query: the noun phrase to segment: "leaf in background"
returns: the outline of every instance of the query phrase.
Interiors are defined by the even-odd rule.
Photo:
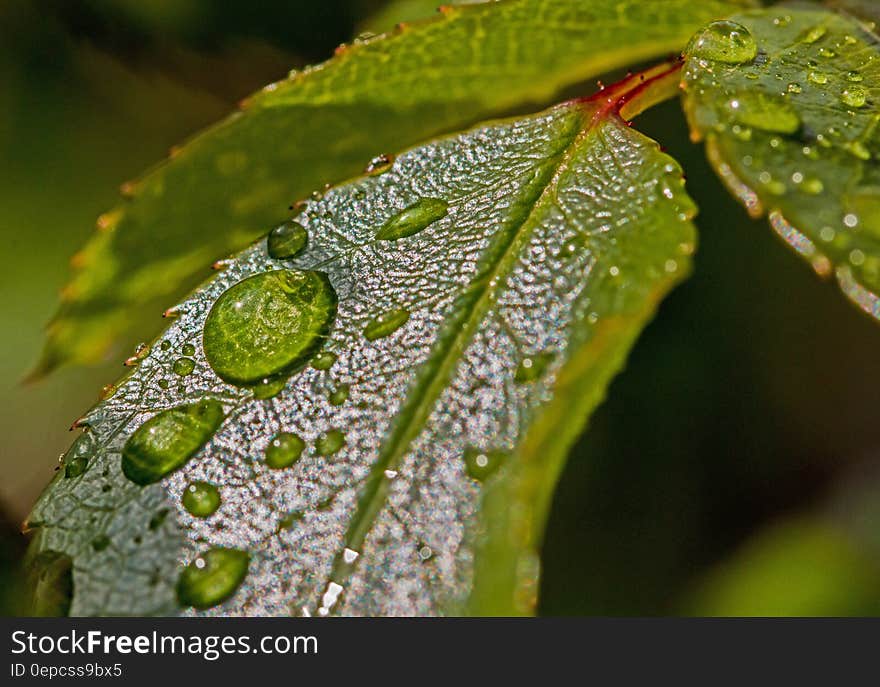
[[[240,249],[284,219],[289,204],[327,182],[335,182],[359,173],[371,158],[460,127],[525,102],[545,101],[563,86],[644,59],[679,51],[699,25],[749,4],[745,0],[667,1],[508,0],[496,3],[446,8],[444,15],[379,38],[346,47],[331,61],[266,88],[231,118],[193,139],[140,181],[126,185],[129,201],[99,219],[99,232],[76,258],[77,272],[63,294],[61,307],[48,329],[48,341],[34,375],[43,374],[65,362],[89,362],[101,358],[116,339],[141,323],[143,311],[195,285],[207,263]]]
[[[789,8],[775,8],[734,16],[732,20],[711,24],[695,37],[688,49],[684,79],[686,108],[695,137],[705,137],[709,157],[722,179],[756,217],[767,210],[773,228],[823,276],[834,273],[845,294],[868,314],[880,319],[880,126],[880,51],[877,37],[851,18],[828,12]]]
[[[622,119],[677,90],[679,64],[541,114],[491,124],[405,152],[382,172],[339,187],[307,202],[296,219],[247,250],[180,307],[180,316],[117,389],[82,420],[87,428],[64,458],[65,467],[37,504],[29,524],[40,529],[38,549],[72,558],[74,575],[73,614],[173,613],[178,600],[222,614],[344,613],[353,614],[527,613],[533,609],[538,570],[537,551],[552,490],[567,451],[662,296],[687,273],[694,244],[693,205],[685,193],[679,166]]]

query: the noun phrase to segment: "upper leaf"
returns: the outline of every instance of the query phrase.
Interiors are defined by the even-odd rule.
[[[444,8],[442,17],[398,29],[394,33],[342,48],[330,62],[294,75],[251,98],[242,110],[177,150],[172,158],[135,183],[124,184],[127,202],[99,219],[99,232],[75,259],[77,271],[48,330],[48,341],[35,373],[43,373],[66,361],[85,362],[100,358],[121,333],[137,327],[143,311],[195,285],[209,262],[238,250],[282,220],[290,203],[328,182],[336,182],[359,173],[371,158],[461,127],[524,102],[545,101],[561,87],[640,60],[680,51],[694,30],[707,21],[749,4],[746,0],[664,0],[658,3],[633,0],[505,0],[493,3]]]
[[[112,395],[82,419],[87,428],[64,459],[65,466],[37,504],[29,525],[41,528],[36,547],[52,559],[73,562],[72,614],[172,613],[182,605],[227,614],[345,613],[350,614],[524,613],[533,608],[539,543],[549,499],[566,452],[662,295],[686,274],[695,238],[679,166],[616,114],[633,115],[657,98],[656,84],[678,85],[676,66],[534,116],[491,124],[405,152],[384,172],[335,188],[305,204],[295,221],[245,251],[179,308],[180,316]]]
[[[688,48],[684,79],[686,108],[695,137],[705,137],[710,158],[722,179],[756,217],[768,210],[772,227],[823,276],[834,274],[847,296],[866,312],[880,319],[880,216],[880,41],[866,26],[849,17],[819,10],[787,8],[751,12],[713,23],[696,36]]]

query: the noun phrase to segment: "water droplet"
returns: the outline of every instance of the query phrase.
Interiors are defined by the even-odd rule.
[[[846,88],[841,94],[840,99],[847,106],[855,108],[861,108],[867,103],[868,91],[864,87],[857,85],[853,85]]]
[[[195,355],[196,349],[193,344],[183,344],[181,351],[183,355],[190,357]]]
[[[429,560],[433,557],[434,553],[430,546],[423,544],[418,548],[418,553],[420,560],[424,562]]]
[[[165,340],[161,342],[160,346],[160,350],[165,351],[169,350],[170,349],[172,344],[169,340]]]
[[[825,47],[820,47],[818,53],[821,57],[830,59],[836,57],[837,53],[833,49]]]
[[[181,499],[184,507],[191,515],[202,518],[210,516],[219,508],[221,501],[220,493],[217,487],[210,483],[202,481],[191,482],[184,490]]]
[[[815,71],[811,71],[808,75],[808,80],[813,83],[818,85],[822,85],[827,84],[828,80],[828,76],[824,73]]]
[[[473,447],[470,447],[465,450],[464,455],[465,466],[467,474],[472,478],[480,481],[484,480],[497,470],[508,456],[507,452],[499,450],[484,451]]]
[[[771,132],[790,134],[797,132],[801,127],[801,120],[796,110],[787,99],[779,96],[766,94],[759,91],[742,91],[728,101],[727,107],[733,118],[741,124]]]
[[[141,425],[127,440],[122,451],[122,471],[129,479],[139,485],[146,485],[157,481],[179,468],[210,439],[224,419],[223,407],[218,401],[207,399],[195,403],[183,405],[160,412]]]
[[[277,376],[275,377],[268,377],[261,380],[258,383],[251,386],[254,398],[260,400],[271,398],[280,393],[286,386],[287,382],[287,378],[283,376]]]
[[[828,31],[827,27],[819,24],[804,31],[798,36],[797,40],[804,43],[809,44],[815,43],[825,36]]]
[[[186,376],[192,373],[195,367],[195,363],[193,359],[189,358],[177,358],[172,365],[172,371],[181,376]]]
[[[855,224],[859,225],[863,231],[876,238],[880,238],[880,187],[866,187],[850,193],[845,200],[847,211],[847,217],[855,218]]]
[[[317,439],[315,446],[316,453],[321,456],[330,456],[342,449],[346,442],[344,433],[337,429],[331,429]]]
[[[364,335],[367,340],[372,341],[388,336],[400,328],[409,320],[410,314],[409,310],[401,308],[388,311],[378,316],[369,322],[364,329]]]
[[[271,441],[267,447],[265,453],[265,461],[267,466],[273,469],[283,469],[292,466],[300,457],[305,447],[305,443],[298,435],[288,432],[280,432]]]
[[[311,362],[311,366],[315,369],[320,370],[329,370],[337,360],[337,355],[327,351],[323,351],[315,355]]]
[[[170,387],[170,383],[168,379],[160,379],[156,382],[160,389],[165,390],[166,390]]]
[[[751,62],[757,56],[758,48],[756,41],[748,29],[740,24],[730,21],[725,20],[712,22],[695,36],[688,47],[687,53],[698,58],[730,64],[735,64]]]
[[[845,78],[850,82],[855,83],[863,81],[864,77],[860,72],[855,70],[851,70],[846,73]]]
[[[552,353],[540,353],[535,355],[523,358],[519,364],[514,375],[514,380],[518,383],[526,383],[534,381],[542,377],[545,373],[547,368],[556,356]]]
[[[788,83],[787,90],[790,93],[797,94],[802,92],[802,86],[796,82]]]
[[[338,387],[329,394],[328,399],[329,403],[335,406],[343,405],[349,396],[350,387],[346,383]]]
[[[65,478],[73,478],[78,477],[83,474],[88,466],[89,458],[95,453],[95,443],[91,433],[84,433],[79,435],[69,450],[62,456],[61,460],[64,466],[64,474]]]
[[[183,570],[177,582],[176,590],[179,603],[183,606],[204,609],[212,607],[231,597],[245,578],[250,560],[249,554],[244,551],[222,547],[214,547],[202,553]]]
[[[104,535],[100,535],[92,541],[92,547],[95,552],[100,552],[104,550],[110,546],[111,540],[108,536]]]
[[[871,159],[871,154],[867,147],[860,141],[850,141],[843,146],[849,153],[862,160],[867,161]]]
[[[823,182],[817,178],[808,178],[803,181],[801,188],[803,191],[811,195],[817,195],[823,192],[824,188]]]
[[[430,198],[423,198],[392,217],[377,231],[376,238],[380,240],[396,240],[411,236],[420,232],[435,222],[448,215],[448,203],[442,199]]]
[[[391,168],[394,160],[393,156],[386,154],[381,154],[371,159],[364,170],[364,174],[373,176],[381,174]]]
[[[273,376],[293,372],[306,362],[322,343],[336,314],[337,304],[336,294],[325,274],[313,271],[278,270],[253,276],[236,284],[223,293],[214,304],[205,321],[203,335],[205,355],[214,371],[224,380],[239,384],[252,384]]]
[[[280,225],[272,230],[267,237],[267,252],[270,257],[277,260],[282,260],[294,258],[304,250],[308,242],[308,234],[306,229],[298,222],[291,220]]]

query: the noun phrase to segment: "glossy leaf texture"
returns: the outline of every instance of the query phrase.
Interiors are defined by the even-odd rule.
[[[880,319],[880,142],[880,43],[870,27],[848,16],[815,9],[785,7],[745,13],[708,26],[690,43],[684,75],[685,105],[695,137],[705,139],[709,156],[722,179],[756,217],[767,211],[773,229],[823,276],[834,275],[847,296],[868,314]],[[740,47],[725,51],[722,46],[734,44]]]
[[[383,172],[341,185],[306,203],[294,220],[309,237],[294,258],[274,259],[261,239],[178,307],[180,315],[115,391],[81,420],[85,428],[31,516],[37,555],[73,562],[72,614],[169,614],[191,605],[208,614],[274,615],[297,614],[413,615],[529,613],[534,607],[538,569],[537,552],[550,497],[566,453],[662,296],[688,272],[695,241],[692,203],[684,192],[681,170],[654,142],[630,128],[617,112],[635,114],[658,95],[638,77],[623,86],[525,118],[493,123],[404,152]],[[648,83],[679,82],[675,67],[659,69]],[[138,484],[122,473],[131,462]]]
[[[748,5],[747,0],[667,0],[646,3],[639,0],[507,0],[444,9],[438,18],[398,28],[394,32],[341,47],[334,59],[269,86],[245,102],[241,111],[172,152],[171,158],[137,181],[123,185],[125,203],[99,218],[98,233],[74,259],[75,275],[62,294],[62,305],[48,328],[48,340],[34,374],[38,376],[66,362],[93,362],[105,355],[121,335],[143,330],[144,308],[167,308],[168,299],[185,292],[203,278],[205,266],[246,246],[286,216],[290,204],[317,189],[359,174],[370,160],[416,144],[438,134],[456,130],[525,103],[546,103],[560,88],[637,61],[679,52],[699,25]]]

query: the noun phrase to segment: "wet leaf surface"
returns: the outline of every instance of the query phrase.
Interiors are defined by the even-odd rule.
[[[571,102],[533,116],[490,124],[404,152],[385,172],[355,180],[306,203],[295,219],[308,233],[307,247],[290,260],[271,259],[264,239],[247,249],[178,308],[179,317],[142,356],[130,376],[79,423],[85,428],[64,460],[79,469],[60,471],[35,508],[29,524],[39,530],[36,547],[73,561],[72,614],[203,614],[528,614],[534,607],[539,568],[537,554],[549,500],[566,453],[662,296],[687,274],[694,245],[693,205],[684,192],[680,167],[616,114],[639,112],[637,92],[654,101],[656,93],[636,78],[591,100]],[[220,330],[235,340],[246,328],[257,341],[229,357],[215,354],[223,342],[205,332],[214,312],[240,303],[243,322]],[[297,336],[320,336],[310,362],[277,364],[277,349],[288,344],[271,333],[290,326],[290,316],[299,321]],[[143,487],[123,475],[124,454],[134,444],[137,458],[158,456],[167,474]],[[303,300],[326,301],[328,288],[336,299],[329,323],[289,314],[309,311]],[[296,274],[294,292],[264,284],[262,276]],[[403,212],[410,230],[389,236],[383,230]],[[271,361],[263,386],[242,373]],[[195,363],[191,373],[182,377],[172,369],[182,353]],[[651,74],[676,88],[677,64]],[[201,436],[220,414],[226,419],[208,439]],[[194,500],[191,485],[206,493]]]
[[[870,27],[844,15],[818,10],[783,7],[745,13],[708,26],[690,43],[684,77],[685,105],[695,137],[705,139],[708,154],[721,178],[755,217],[767,212],[772,228],[822,276],[834,276],[847,296],[866,313],[880,319],[880,141],[880,43]],[[723,46],[745,41],[755,45],[743,59],[726,58]]]
[[[545,102],[562,87],[641,60],[679,52],[699,25],[749,4],[744,0],[685,1],[582,0],[509,0],[447,9],[442,16],[342,48],[334,59],[270,86],[248,100],[243,110],[174,151],[172,157],[141,179],[124,185],[125,203],[99,218],[98,232],[76,258],[77,271],[64,293],[35,374],[43,374],[65,362],[93,362],[105,356],[113,343],[136,328],[145,335],[144,308],[166,308],[169,299],[196,285],[210,261],[237,251],[284,220],[290,204],[329,183],[356,176],[370,160],[525,103]]]

